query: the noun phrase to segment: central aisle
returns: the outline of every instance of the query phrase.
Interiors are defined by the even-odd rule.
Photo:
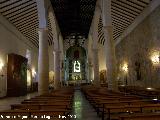
[[[101,120],[101,118],[97,116],[97,113],[96,112],[89,102],[87,101],[85,97],[80,90],[75,90],[73,103],[72,114],[72,115],[76,115],[77,119],[76,117],[76,120]]]

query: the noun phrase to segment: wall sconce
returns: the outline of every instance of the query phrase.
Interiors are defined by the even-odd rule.
[[[154,51],[156,52],[153,52],[151,56],[151,60],[154,66],[159,66],[160,64],[160,52],[158,51]]]
[[[1,71],[4,66],[4,62],[3,64],[2,60],[0,60],[0,69]]]
[[[125,74],[124,78],[124,82],[125,86],[128,85],[127,77],[128,69],[128,65],[125,61],[121,66],[121,71],[123,71],[125,73],[124,76]]]
[[[35,77],[36,76],[36,72],[34,68],[32,70],[32,77]]]
[[[126,74],[128,71],[128,64],[126,63],[124,63],[122,67],[122,72],[123,70]]]
[[[27,86],[30,87],[31,85],[31,73],[28,69],[27,71]]]
[[[2,72],[4,72],[3,68],[4,66],[4,62],[3,64],[2,60],[0,60],[0,77],[4,78],[2,77],[4,77],[4,73]]]

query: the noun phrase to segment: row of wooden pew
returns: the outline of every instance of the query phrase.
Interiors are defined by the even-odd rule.
[[[92,104],[96,111],[99,116],[102,117],[102,120],[106,119],[109,120],[160,120],[160,106],[159,102],[155,101],[151,99],[145,99],[142,97],[137,96],[135,95],[127,94],[120,92],[116,92],[107,90],[107,88],[96,88],[92,86],[83,86],[82,89],[83,92],[86,97],[91,104]]]
[[[10,118],[10,120],[14,119],[15,120],[22,119],[26,119],[30,120],[34,119],[41,120],[46,119],[44,120],[51,119],[57,120],[64,119],[71,119],[68,117],[70,117],[69,115],[71,111],[73,97],[74,95],[74,91],[73,87],[68,87],[66,88],[61,88],[63,89],[53,91],[53,93],[44,95],[36,96],[32,98],[23,100],[21,103],[22,104],[12,104],[10,110],[0,111],[0,119],[5,119]]]
[[[150,98],[159,97],[160,95],[160,90],[153,88],[147,88],[136,86],[119,86],[119,90],[122,92],[124,92],[136,95],[141,96],[146,98]]]

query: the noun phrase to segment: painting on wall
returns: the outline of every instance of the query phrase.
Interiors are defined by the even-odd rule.
[[[8,54],[8,58],[7,73],[7,96],[17,96],[26,95],[27,93],[27,59],[24,57],[23,56],[11,53],[12,54]]]
[[[101,70],[100,73],[100,82],[102,83],[106,83],[107,82],[106,79],[107,81],[106,75],[107,77],[106,72],[106,70]]]
[[[137,80],[141,80],[141,65],[139,61],[137,61],[135,62],[135,66],[136,78]]]

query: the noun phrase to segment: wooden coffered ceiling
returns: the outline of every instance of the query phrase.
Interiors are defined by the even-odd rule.
[[[58,22],[62,35],[64,39],[72,38],[73,36],[78,35],[82,37],[82,43],[86,43],[84,41],[88,36],[89,31],[91,24],[95,8],[96,0],[50,0]],[[25,36],[37,47],[38,47],[38,23],[39,25],[38,18],[36,0],[0,0],[0,14],[1,14],[8,20]],[[145,8],[150,4],[151,0],[112,0],[112,18],[114,29],[114,33],[113,35],[115,40],[119,37],[130,24],[134,21],[136,17],[140,15]],[[104,44],[104,38],[102,30],[102,20],[100,17],[98,27],[99,39],[99,43]],[[54,37],[51,26],[51,21],[54,21],[49,19],[48,26],[49,30],[48,39],[49,45],[53,45],[53,37]],[[70,44],[69,42],[66,43]]]
[[[31,42],[37,47],[39,46],[38,39],[38,23],[39,25],[38,18],[37,7],[36,0],[0,0],[0,14],[1,14],[13,24],[23,35],[27,37],[30,42]],[[48,27],[49,31],[48,38],[49,45],[52,45],[53,43],[53,35],[51,31],[52,31],[50,21],[50,19],[49,18]]]
[[[51,0],[52,5],[58,22],[59,26],[60,27],[63,38],[65,39],[70,36],[77,34],[86,38],[88,37],[88,35],[90,27],[94,12],[96,1],[97,0]]]
[[[139,16],[143,11],[150,3],[153,0],[112,0],[111,5],[112,25],[113,23],[113,37],[115,41],[126,29],[129,25],[133,23],[137,16]],[[102,22],[102,18],[100,17],[98,26],[99,42],[100,44],[104,44],[105,40],[104,38],[104,34],[102,30],[103,25]]]

